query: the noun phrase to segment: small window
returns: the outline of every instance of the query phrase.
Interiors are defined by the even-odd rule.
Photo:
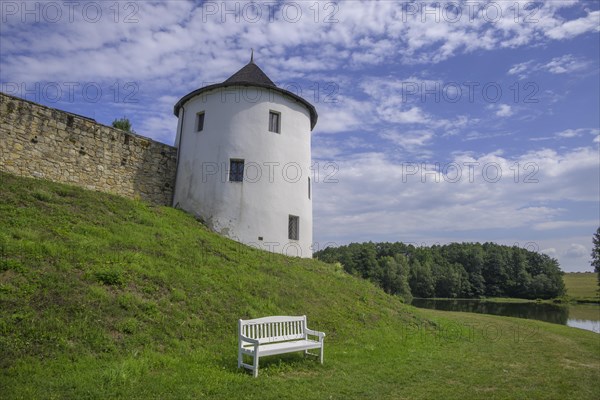
[[[276,133],[280,133],[280,120],[281,115],[279,112],[271,111],[269,113],[269,131],[272,132]]]
[[[229,181],[234,182],[241,182],[243,181],[244,171],[244,160],[231,159],[230,162]]]
[[[291,240],[299,240],[299,217],[297,216],[289,215],[288,230],[288,238]]]
[[[311,199],[311,180],[309,176],[308,179],[308,199]]]
[[[201,113],[197,113],[196,122],[196,131],[199,132],[203,130],[204,126],[205,113],[203,112],[199,112]]]

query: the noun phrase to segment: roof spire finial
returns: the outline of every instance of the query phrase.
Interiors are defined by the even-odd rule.
[[[254,63],[253,56],[254,50],[255,49],[251,48],[251,56],[250,63]]]

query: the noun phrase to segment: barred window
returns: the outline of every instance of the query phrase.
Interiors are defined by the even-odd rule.
[[[280,133],[280,118],[281,114],[279,112],[271,111],[269,113],[269,131],[272,132],[276,133]]]
[[[229,181],[234,182],[241,182],[243,181],[244,171],[244,160],[234,159],[230,159]]]
[[[288,238],[291,240],[299,240],[299,217],[297,216],[289,215],[288,228]]]

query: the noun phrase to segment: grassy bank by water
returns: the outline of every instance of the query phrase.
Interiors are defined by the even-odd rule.
[[[126,398],[177,399],[218,398],[419,399],[562,399],[567,398],[596,399],[600,367],[599,335],[590,332],[541,322],[483,315],[416,310],[368,283],[318,261],[289,258],[248,248],[209,232],[198,221],[183,212],[49,182],[0,174],[0,397],[8,399],[93,399]],[[236,319],[278,315],[307,314],[311,328],[327,332],[324,365],[296,354],[263,359],[258,380],[236,368]]]

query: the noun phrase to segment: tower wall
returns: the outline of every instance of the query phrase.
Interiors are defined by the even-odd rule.
[[[311,160],[311,122],[309,112],[302,104],[274,90],[249,86],[230,86],[208,91],[188,100],[179,111],[179,128],[176,143],[179,149],[179,156],[174,201],[175,205],[202,218],[211,229],[240,242],[275,252],[306,257],[312,257],[312,202],[309,196],[309,184]],[[230,160],[244,160],[244,178],[242,182],[229,181]],[[290,215],[299,217],[299,240],[289,240],[288,224]],[[279,133],[269,132],[269,111],[279,112],[281,116]],[[204,128],[197,132],[197,114],[204,111]]]

